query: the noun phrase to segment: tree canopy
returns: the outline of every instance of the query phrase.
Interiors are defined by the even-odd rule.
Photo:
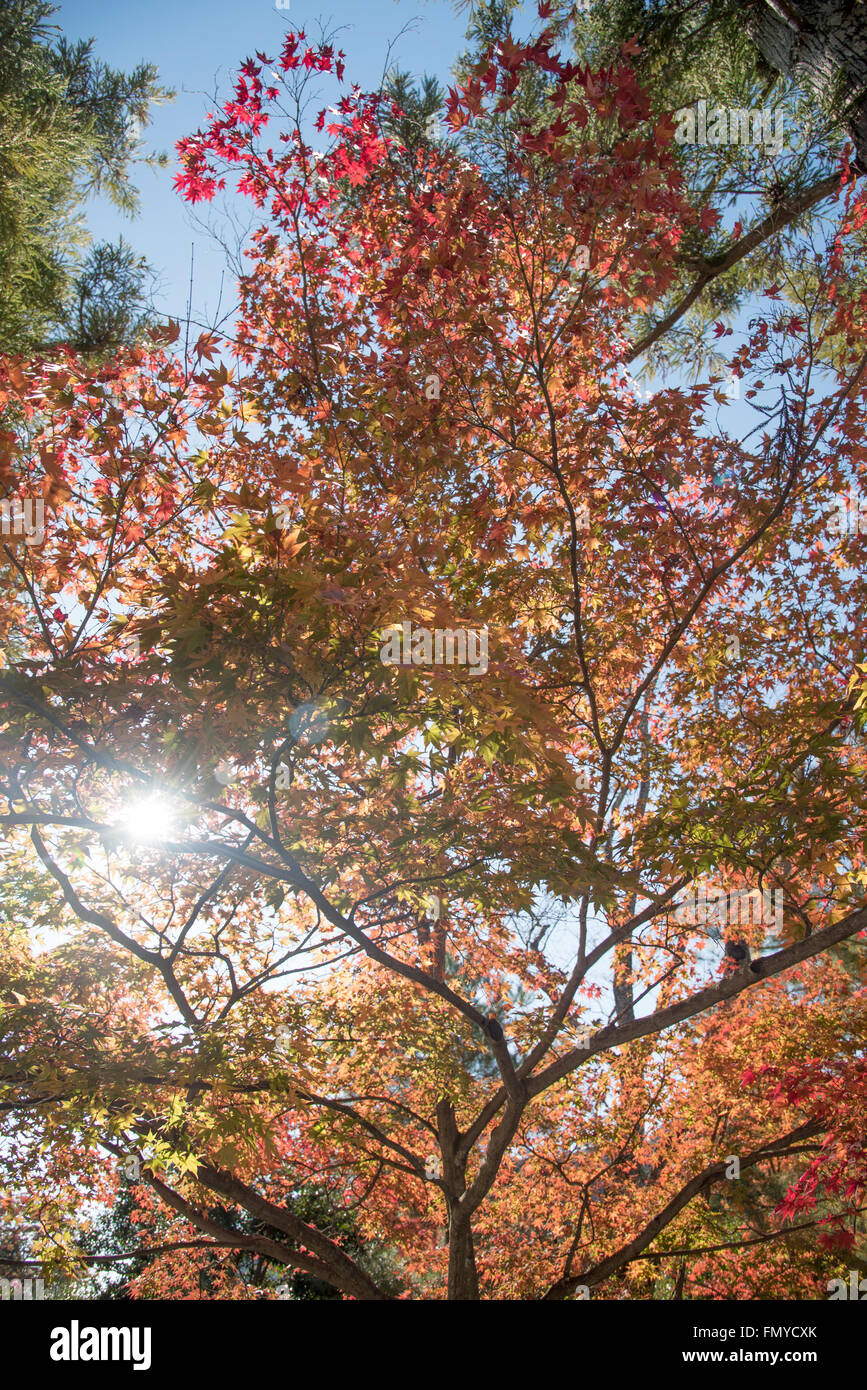
[[[70,348],[2,363],[3,482],[47,502],[43,544],[2,543],[15,596],[3,615],[2,774],[5,900],[0,975],[7,1194],[46,1233],[37,1253],[66,1271],[86,1266],[80,1192],[110,1202],[127,1157],[137,1160],[136,1215],[148,1289],[185,1287],[196,1270],[214,1297],[246,1297],[242,1256],[356,1299],[819,1298],[847,1260],[862,1259],[865,1151],[864,534],[857,505],[865,479],[864,193],[844,139],[779,225],[750,220],[728,147],[709,178],[710,153],[677,143],[675,117],[630,38],[602,68],[577,59],[572,20],[542,2],[533,34],[481,40],[444,102],[448,136],[403,146],[395,89],[367,93],[345,83],[343,53],[290,31],[279,54],[246,60],[229,101],[180,146],[179,192],[194,204],[231,185],[258,213],[232,334],[204,333],[184,352],[177,322],[94,367]],[[327,80],[339,90],[312,133],[287,116]],[[654,354],[695,304],[691,348]],[[716,315],[711,288],[737,266],[744,277]]]

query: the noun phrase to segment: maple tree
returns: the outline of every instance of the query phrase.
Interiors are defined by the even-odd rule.
[[[761,283],[749,323],[712,330],[749,403],[751,428],[734,431],[717,376],[641,391],[627,372],[642,316],[666,301],[683,237],[721,221],[686,185],[671,116],[655,116],[625,52],[603,71],[561,57],[553,27],[529,38],[498,42],[448,95],[450,141],[392,154],[401,114],[388,96],[351,88],[317,119],[317,152],[300,124],[308,83],[344,77],[342,54],[290,32],[279,57],[247,60],[230,101],[182,146],[178,190],[195,204],[232,183],[259,211],[232,336],[205,333],[185,352],[174,323],[94,369],[69,352],[2,364],[2,479],[10,492],[43,491],[52,521],[39,547],[4,539],[3,812],[6,903],[0,959],[7,1194],[42,1231],[35,1254],[66,1271],[99,1261],[83,1250],[80,1192],[110,1203],[125,1155],[140,1160],[133,1220],[149,1259],[136,1291],[180,1293],[204,1270],[203,1297],[247,1297],[239,1256],[316,1280],[352,1299],[812,1296],[857,1248],[864,1183],[864,953],[863,533],[833,539],[828,518],[835,496],[864,484],[865,296],[853,273],[867,206],[848,160],[840,158],[824,242],[805,242],[783,283]],[[383,635],[406,621],[427,628],[487,630],[488,668],[382,662]],[[711,884],[783,895],[779,928],[751,919],[722,934],[681,910],[684,891]],[[544,101],[532,119],[509,121],[523,76],[544,78]],[[483,162],[463,157],[460,135],[504,118]],[[757,1232],[751,1180],[771,1173],[780,1197]]]

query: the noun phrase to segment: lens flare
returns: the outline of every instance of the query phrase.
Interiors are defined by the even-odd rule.
[[[126,836],[141,844],[156,844],[168,839],[175,831],[173,809],[167,798],[158,794],[151,795],[132,802],[123,812],[119,821],[119,827]]]

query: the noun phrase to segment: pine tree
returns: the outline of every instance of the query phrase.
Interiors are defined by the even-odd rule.
[[[127,74],[109,67],[94,56],[92,40],[69,43],[49,21],[55,9],[43,0],[12,0],[0,6],[0,351],[28,354],[60,336],[83,350],[103,349],[133,330],[138,321],[147,280],[146,269],[124,245],[96,247],[88,258],[89,240],[83,216],[84,199],[92,192],[103,192],[125,213],[132,215],[138,208],[138,196],[129,173],[151,105],[172,95],[156,83],[156,67],[143,63]],[[147,156],[146,163],[165,163],[165,156]]]

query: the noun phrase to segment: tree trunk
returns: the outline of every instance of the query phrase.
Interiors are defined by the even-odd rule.
[[[437,1125],[443,1164],[443,1173],[449,1194],[449,1257],[447,1299],[477,1301],[479,1297],[477,1273],[470,1215],[460,1210],[460,1199],[466,1190],[466,1157],[458,1157],[458,1133],[454,1107],[448,1099],[442,1098],[437,1103]]]
[[[844,126],[854,141],[857,153],[856,162],[861,173],[867,173],[867,10],[862,0],[754,0],[747,16],[747,28],[766,62],[777,72],[795,79],[824,102],[834,98],[848,109]]]
[[[479,1297],[478,1281],[472,1231],[469,1220],[456,1220],[453,1212],[450,1227],[448,1285],[447,1300],[477,1301]]]

